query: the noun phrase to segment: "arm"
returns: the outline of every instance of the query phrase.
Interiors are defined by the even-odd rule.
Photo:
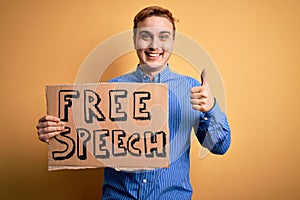
[[[212,109],[207,112],[203,113],[200,113],[200,118],[198,126],[199,127],[195,130],[197,138],[203,147],[207,148],[211,152],[215,154],[219,154],[221,155],[225,153],[228,149],[230,145],[231,142],[230,129],[225,113],[224,113],[220,110],[219,106],[215,100],[215,103]]]
[[[193,109],[200,111],[200,119],[198,124],[198,128],[195,129],[197,137],[202,146],[209,149],[211,153],[218,154],[224,154],[228,149],[230,145],[231,141],[230,130],[226,116],[220,109],[215,99],[211,93],[208,83],[206,79],[206,70],[204,69],[201,74],[202,85],[191,88],[191,102]]]

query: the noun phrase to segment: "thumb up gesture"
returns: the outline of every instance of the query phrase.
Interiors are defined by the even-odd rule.
[[[201,73],[201,86],[198,86],[191,88],[190,102],[191,102],[193,109],[198,110],[202,112],[206,112],[210,110],[213,106],[215,101],[214,98],[211,93],[210,90],[206,77],[207,72],[206,69],[203,69]]]

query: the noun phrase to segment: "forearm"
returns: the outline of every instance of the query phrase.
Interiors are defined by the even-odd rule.
[[[215,154],[225,154],[229,147],[231,142],[230,129],[225,113],[222,112],[216,102],[213,108],[209,111],[205,113],[201,113],[198,127],[197,132],[196,134],[198,139],[202,146],[210,150],[210,152],[211,152]]]

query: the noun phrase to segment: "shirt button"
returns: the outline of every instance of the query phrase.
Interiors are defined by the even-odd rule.
[[[143,179],[143,183],[146,183],[148,181],[145,179]]]
[[[208,120],[208,117],[204,117],[204,120]]]

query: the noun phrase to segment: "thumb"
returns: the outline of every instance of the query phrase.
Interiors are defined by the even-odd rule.
[[[201,85],[207,85],[207,70],[208,69],[204,68],[201,73]]]

